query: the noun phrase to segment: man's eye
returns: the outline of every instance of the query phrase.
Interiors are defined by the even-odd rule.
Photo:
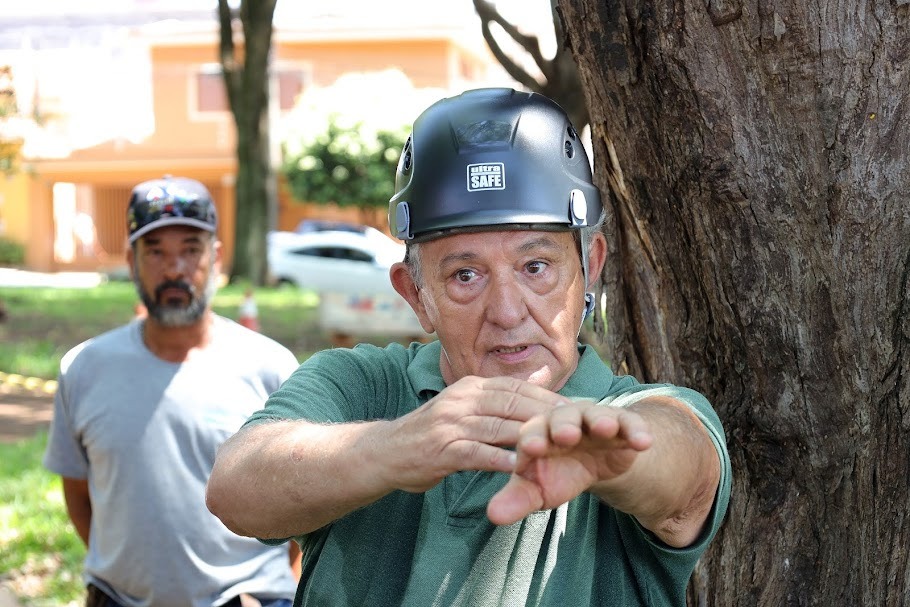
[[[455,274],[456,279],[460,282],[468,282],[476,275],[474,271],[467,269],[460,269]]]
[[[540,273],[544,271],[547,265],[544,261],[533,261],[528,263],[526,267],[528,272],[531,274],[536,274]]]

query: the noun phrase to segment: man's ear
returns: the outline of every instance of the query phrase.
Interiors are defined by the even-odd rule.
[[[221,275],[224,251],[222,242],[214,238],[213,243],[214,260],[213,269],[217,277]]]
[[[602,232],[597,232],[592,237],[588,252],[588,280],[589,284],[585,288],[591,288],[600,278],[603,267],[605,263],[607,252],[607,245],[605,237]]]
[[[134,281],[138,278],[135,275],[135,250],[134,246],[131,245],[126,248],[125,254],[126,256],[126,261],[130,278]]]
[[[396,262],[390,269],[390,279],[392,284],[395,289],[408,303],[415,313],[422,327],[427,333],[431,333],[435,332],[435,328],[428,315],[425,305],[421,299],[420,292],[413,278],[407,265],[403,262]]]

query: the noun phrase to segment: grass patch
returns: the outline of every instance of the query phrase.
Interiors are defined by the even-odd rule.
[[[132,282],[110,281],[90,289],[37,287],[0,287],[0,298],[9,314],[7,320],[0,324],[0,371],[47,379],[56,378],[60,360],[69,349],[86,340],[130,321],[138,299]],[[274,339],[292,351],[301,362],[319,350],[332,347],[331,337],[322,332],[318,323],[318,297],[315,293],[287,286],[271,288],[258,288],[255,293],[262,333]],[[213,305],[214,312],[236,321],[245,290],[244,285],[228,285],[218,290]],[[384,345],[393,339],[379,335],[362,337],[360,341]]]
[[[0,444],[0,573],[0,579],[8,583],[24,605],[44,607],[81,604],[85,600],[81,572],[85,548],[69,521],[64,504],[60,478],[43,468],[41,461],[47,439],[46,433],[41,433],[30,439],[11,444]]]
[[[43,468],[41,461],[47,438],[43,432],[32,439],[8,445],[0,444],[0,581],[7,581],[24,604],[33,607],[57,607],[84,602],[81,572],[85,550],[66,514],[60,479]],[[0,298],[9,316],[0,326],[0,371],[48,379],[56,378],[60,359],[71,348],[86,340],[130,321],[138,298],[132,283],[111,281],[90,289],[26,288],[0,287]],[[301,362],[315,352],[332,346],[332,340],[319,329],[318,295],[291,287],[257,288],[255,295],[262,332],[290,349]],[[244,285],[229,285],[219,290],[213,303],[216,313],[236,321],[245,290]],[[384,346],[392,339],[378,335],[358,340]],[[590,334],[590,319],[586,324],[583,336]]]
[[[60,478],[44,469],[41,462],[47,438],[43,432],[31,439],[11,444],[0,444],[0,580],[9,584],[22,603],[31,607],[58,607],[85,603],[81,573],[85,550],[66,513]],[[60,360],[69,349],[88,339],[128,322],[133,318],[137,297],[132,283],[111,281],[89,289],[37,287],[0,287],[0,297],[8,316],[0,326],[0,371],[47,379],[56,378]],[[329,335],[323,334],[318,323],[318,295],[291,287],[257,288],[255,295],[262,332],[289,348],[301,362],[317,351],[333,346]],[[245,291],[244,285],[229,285],[219,290],[212,305],[216,313],[236,321]],[[379,336],[360,340],[383,345],[390,340]]]
[[[33,438],[11,444],[0,444],[0,580],[8,584],[23,604],[32,607],[56,607],[84,604],[84,593],[81,575],[85,549],[67,516],[59,477],[44,469],[41,462],[47,439],[46,433],[41,433]],[[0,296],[9,317],[0,326],[0,371],[48,379],[56,378],[60,360],[68,350],[83,341],[130,321],[134,314],[137,298],[132,282],[107,282],[92,289],[74,289],[35,287],[20,288],[0,287]],[[261,331],[288,347],[302,361],[318,350],[331,347],[331,340],[318,329],[317,298],[313,293],[292,288],[263,288],[256,291]],[[231,285],[219,290],[212,307],[220,315],[236,320],[244,294],[244,287]]]

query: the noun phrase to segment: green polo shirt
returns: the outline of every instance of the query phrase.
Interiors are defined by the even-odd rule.
[[[721,524],[729,501],[731,474],[722,426],[710,404],[696,391],[665,385],[642,385],[630,377],[616,377],[591,348],[584,348],[576,371],[559,393],[571,398],[587,398],[619,406],[653,394],[666,394],[688,403],[708,429],[722,462],[720,488],[704,536],[686,550],[667,547],[632,517],[612,509],[587,492],[554,510],[536,512],[511,526],[493,526],[486,517],[486,504],[508,479],[508,474],[468,471],[453,474],[422,495],[398,490],[312,533],[297,538],[303,549],[303,572],[294,605],[327,607],[374,606],[448,607],[453,606],[658,606],[685,605],[685,588],[697,560]],[[424,345],[376,347],[368,345],[323,351],[304,363],[247,423],[284,419],[305,419],[317,422],[343,422],[397,418],[417,408],[445,388],[439,367],[440,347],[439,341]]]

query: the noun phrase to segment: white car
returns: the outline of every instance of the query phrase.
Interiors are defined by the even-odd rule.
[[[368,295],[380,293],[396,295],[389,278],[389,268],[396,262],[404,259],[405,245],[392,240],[377,230],[363,233],[344,231],[319,231],[302,234],[291,232],[271,232],[268,236],[268,252],[269,274],[273,282],[293,284],[300,288],[313,290],[321,293],[328,292],[361,295]]]
[[[301,288],[315,290],[319,295],[319,326],[332,335],[385,335],[421,339],[426,335],[415,314],[407,303],[392,287],[389,275],[391,265],[404,259],[405,247],[373,228],[363,232],[341,231],[318,231],[301,234],[292,232],[273,232],[268,235],[268,257],[271,279],[280,283],[291,283]]]

